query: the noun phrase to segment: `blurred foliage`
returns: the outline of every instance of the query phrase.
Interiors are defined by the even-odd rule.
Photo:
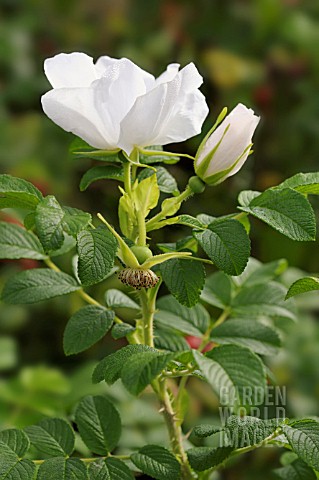
[[[264,189],[297,172],[316,170],[319,147],[319,55],[319,3],[308,0],[164,0],[0,0],[0,171],[31,180],[45,193],[55,193],[62,202],[93,212],[100,205],[109,219],[116,224],[117,187],[113,181],[96,183],[84,194],[78,190],[79,179],[91,163],[84,159],[73,160],[67,151],[72,137],[51,122],[41,111],[40,96],[50,87],[43,73],[43,59],[60,52],[83,51],[95,57],[105,54],[116,57],[127,56],[144,68],[158,74],[171,62],[195,62],[205,79],[202,90],[212,111],[204,127],[205,132],[225,104],[231,109],[238,101],[250,106],[263,117],[255,139],[255,152],[240,173],[223,184],[188,202],[188,213],[226,214],[232,211],[237,194],[242,189]],[[78,307],[77,298],[59,299],[29,308],[0,305],[0,369],[4,372],[0,384],[0,426],[26,425],[45,415],[66,415],[72,413],[73,404],[84,394],[104,391],[118,402],[125,415],[125,423],[137,446],[150,440],[153,434],[159,443],[164,435],[161,420],[145,401],[129,398],[120,389],[91,386],[90,374],[93,362],[115,348],[114,342],[107,338],[87,353],[66,360],[62,352],[62,332],[68,318]],[[314,294],[303,298],[304,314],[297,325],[287,324],[286,351],[271,362],[279,384],[288,386],[289,415],[318,415],[319,383],[318,369],[319,357],[318,296]],[[319,271],[318,245],[293,243],[255,220],[252,225],[253,254],[264,262],[285,256],[290,264],[311,272]],[[269,450],[254,453],[240,460],[220,478],[230,479],[268,479],[269,465],[279,466],[277,455]],[[218,415],[216,399],[210,397],[194,383],[194,408],[190,410],[189,425],[193,424],[192,414],[199,416],[197,397],[206,399],[207,416]],[[13,271],[36,266],[34,261],[0,263],[0,287]],[[192,165],[187,159],[169,168],[183,187],[192,171]],[[173,241],[184,233],[183,226],[158,233],[157,242]],[[193,154],[200,139],[195,137],[182,145],[170,146],[173,151],[185,150]],[[289,270],[284,280],[288,285],[302,273]],[[108,281],[94,291],[98,296],[113,285]],[[0,213],[0,220],[12,220],[11,212]]]

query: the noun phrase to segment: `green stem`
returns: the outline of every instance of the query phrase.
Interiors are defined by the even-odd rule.
[[[248,213],[244,212],[240,212],[242,213],[239,213],[231,218],[238,220],[239,220],[243,219],[248,216]]]
[[[213,329],[220,325],[226,320],[230,313],[230,309],[226,308],[215,322],[211,322],[203,336],[202,341],[198,349],[201,353],[209,343],[210,341],[210,336]]]
[[[86,458],[82,458],[80,459],[82,462],[87,464],[95,462],[97,460],[104,460],[107,458],[111,457],[116,458],[120,460],[129,460],[131,456],[127,455],[109,455],[107,456],[98,457]],[[43,459],[41,460],[32,460],[32,462],[36,465],[40,465],[44,463],[46,461]]]
[[[146,229],[145,218],[142,211],[140,209],[137,213],[138,226],[138,230],[139,234],[138,235],[138,239],[137,244],[140,246],[145,246],[146,244]]]
[[[131,165],[128,161],[127,163],[124,163],[124,184],[125,190],[130,196],[131,192]]]
[[[154,348],[153,322],[154,324],[154,314],[156,310],[156,296],[153,296],[153,299],[150,299],[149,295],[147,290],[143,288],[140,292],[140,296],[142,311],[142,319],[144,340],[144,344]]]

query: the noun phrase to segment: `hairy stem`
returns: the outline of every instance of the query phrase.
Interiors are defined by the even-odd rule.
[[[142,289],[140,292],[140,297],[142,309],[142,319],[144,340],[144,344],[149,346],[154,347],[154,341],[153,326],[155,309],[156,299],[156,295],[152,300],[150,297],[146,289]]]

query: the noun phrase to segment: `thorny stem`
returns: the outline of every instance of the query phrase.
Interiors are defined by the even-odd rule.
[[[183,434],[180,426],[177,421],[170,396],[167,386],[167,382],[165,378],[161,378],[152,382],[152,386],[161,404],[163,414],[167,427],[173,452],[181,463],[181,478],[184,480],[190,480],[195,478],[188,461],[186,453],[183,446]],[[159,286],[154,287],[156,288],[148,290],[142,289],[140,293],[140,297],[142,308],[142,318],[144,333],[144,344],[153,347],[154,345],[153,322],[156,305],[156,297]]]
[[[174,411],[172,399],[172,395],[168,389],[166,378],[163,376],[152,381],[152,386],[159,400],[168,431],[171,445],[173,451],[181,465],[181,480],[191,480],[198,477],[190,467],[187,456],[183,444],[183,433],[177,417],[178,413]],[[142,319],[137,322],[137,331],[135,337],[128,337],[129,343],[142,343],[154,348],[154,335],[153,328],[154,316],[156,309],[156,298],[160,282],[153,288],[148,290],[144,288],[140,291],[140,298],[142,310]],[[139,235],[138,244],[142,246],[146,244],[146,231],[151,230],[151,226],[166,217],[173,206],[170,205],[146,223],[144,216],[138,214],[138,219]],[[132,174],[134,178],[136,173],[136,169],[132,172],[132,166],[129,162],[124,165],[124,184],[125,190],[130,196],[132,191]],[[175,198],[176,206],[191,196],[193,192],[188,185],[183,193]],[[81,288],[76,292],[88,303],[94,305],[101,305]],[[178,395],[174,402],[178,411],[179,404],[181,400],[182,391],[186,383],[187,377],[181,380]],[[61,270],[53,263],[51,259],[46,259],[45,262],[48,267],[55,271]],[[86,463],[94,462],[94,458],[82,459]],[[41,464],[43,460],[37,460],[35,464]],[[138,162],[138,152],[134,153],[137,157],[136,161]],[[122,456],[122,460],[130,457]],[[119,318],[117,322],[122,322]],[[142,336],[138,333],[142,331]]]
[[[176,413],[173,408],[170,393],[168,389],[166,379],[163,379],[153,383],[153,387],[160,401],[164,418],[166,423],[170,439],[171,446],[174,453],[181,465],[181,480],[191,480],[197,478],[195,473],[192,470],[189,464],[187,456],[183,444],[183,433],[181,427],[177,422]]]

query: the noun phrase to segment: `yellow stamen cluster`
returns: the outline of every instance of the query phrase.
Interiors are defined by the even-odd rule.
[[[136,289],[147,288],[151,288],[155,287],[159,280],[159,278],[153,271],[149,269],[133,268],[125,268],[119,272],[118,277],[121,282],[128,286],[130,286]]]

